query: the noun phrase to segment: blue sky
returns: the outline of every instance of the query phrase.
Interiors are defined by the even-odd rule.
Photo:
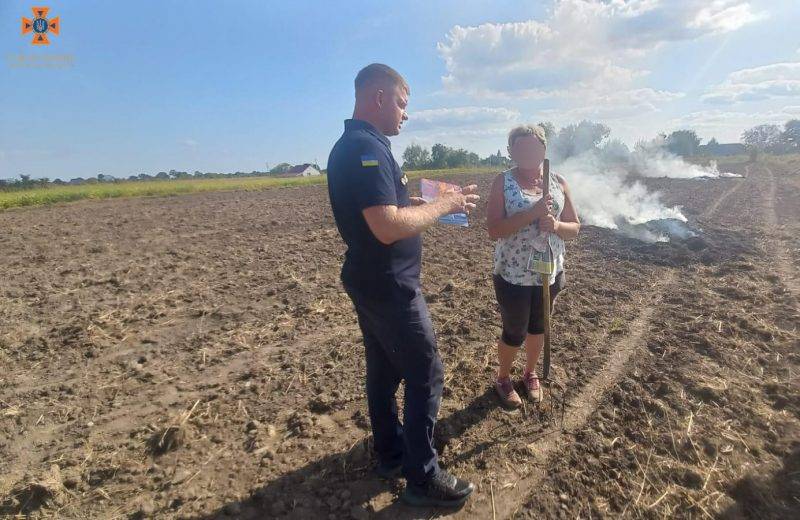
[[[604,122],[626,143],[678,128],[695,128],[705,139],[736,140],[743,129],[762,122],[782,122],[800,114],[800,9],[792,1],[690,0],[564,0],[556,2],[495,1],[296,2],[143,1],[131,3],[91,1],[43,2],[61,21],[61,35],[50,35],[50,46],[33,46],[20,32],[20,18],[31,17],[31,3],[0,0],[0,179],[29,173],[35,177],[68,178],[104,173],[119,176],[162,171],[253,171],[280,163],[324,162],[352,108],[352,79],[360,67],[375,60],[396,67],[411,83],[410,122],[392,144],[398,159],[408,143],[460,145],[484,155],[504,148],[505,133],[516,123],[550,120],[560,125],[586,118]],[[61,68],[18,67],[14,60],[34,60],[69,55],[72,65]]]

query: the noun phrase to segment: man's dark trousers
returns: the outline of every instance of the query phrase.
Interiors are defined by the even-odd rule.
[[[422,483],[439,471],[437,453],[433,446],[433,435],[443,389],[443,368],[437,348],[432,324],[426,303],[420,289],[409,291],[391,291],[389,296],[369,297],[350,287],[345,287],[355,307],[365,344],[367,378],[366,387],[369,411],[373,433],[375,450],[382,464],[393,465],[402,461],[403,474],[410,483]],[[401,381],[405,380],[405,397],[402,427],[399,421],[395,394]]]

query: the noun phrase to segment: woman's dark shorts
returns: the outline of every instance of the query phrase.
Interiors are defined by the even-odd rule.
[[[493,279],[496,297],[500,307],[503,329],[501,339],[506,345],[518,347],[524,343],[527,334],[539,335],[544,333],[544,322],[541,286],[522,286],[509,283],[499,275],[494,275]],[[555,283],[550,286],[550,292],[551,312],[556,297],[566,284],[563,271],[556,276]]]

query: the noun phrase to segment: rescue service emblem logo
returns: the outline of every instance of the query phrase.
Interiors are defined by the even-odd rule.
[[[31,43],[34,45],[49,45],[48,33],[56,35],[60,34],[60,21],[59,16],[48,20],[47,16],[49,11],[49,7],[32,7],[33,19],[22,17],[21,28],[23,36],[33,32],[33,38]]]

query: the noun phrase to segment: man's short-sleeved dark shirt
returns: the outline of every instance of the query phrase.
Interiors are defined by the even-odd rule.
[[[385,298],[392,294],[414,293],[418,287],[421,264],[421,237],[417,236],[397,241],[389,245],[382,244],[373,234],[367,224],[362,212],[366,208],[383,205],[394,205],[402,208],[410,204],[406,178],[392,155],[389,140],[372,125],[362,120],[352,119],[345,121],[345,131],[333,147],[328,160],[327,172],[330,201],[338,229],[347,247],[342,273],[342,281],[347,285],[366,295]]]

